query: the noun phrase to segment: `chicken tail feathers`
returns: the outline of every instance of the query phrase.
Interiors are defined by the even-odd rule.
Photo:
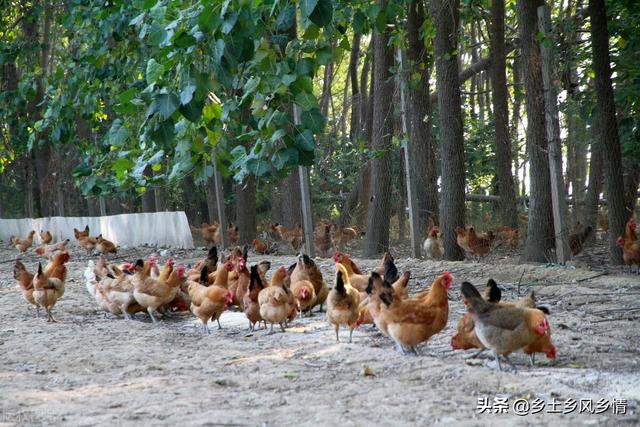
[[[486,311],[490,304],[484,300],[479,292],[474,285],[468,282],[463,282],[461,286],[461,291],[463,296],[469,303],[475,312],[480,313]]]

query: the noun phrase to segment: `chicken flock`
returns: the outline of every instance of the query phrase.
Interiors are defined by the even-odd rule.
[[[377,268],[364,273],[347,253],[335,251],[332,257],[335,267],[331,289],[326,283],[320,270],[312,258],[300,253],[293,265],[277,267],[267,279],[272,263],[265,261],[248,265],[248,247],[235,247],[228,256],[219,255],[216,245],[211,248],[206,257],[188,268],[169,257],[161,266],[155,255],[132,262],[112,263],[106,257],[117,252],[115,245],[99,236],[91,238],[88,227],[73,231],[78,244],[87,250],[101,253],[97,261],[90,260],[84,272],[87,290],[100,310],[131,320],[136,313],[146,313],[153,323],[176,312],[190,312],[201,321],[203,334],[210,334],[209,325],[213,320],[222,329],[221,317],[226,310],[241,310],[246,316],[250,332],[264,326],[271,335],[277,325],[283,333],[292,321],[326,307],[326,320],[335,332],[336,340],[340,343],[340,328],[347,328],[351,343],[353,330],[364,324],[369,324],[391,339],[403,354],[418,354],[418,347],[445,328],[449,319],[449,291],[453,283],[452,274],[444,272],[437,276],[429,288],[410,297],[408,287],[411,271],[400,274],[390,253],[386,251]],[[463,281],[459,289],[468,312],[457,321],[456,334],[450,339],[453,350],[478,349],[477,355],[489,348],[501,370],[500,356],[513,367],[508,355],[521,350],[529,356],[533,366],[536,353],[542,353],[553,360],[557,350],[552,342],[548,308],[538,306],[533,292],[518,301],[503,301],[500,286],[490,279],[482,295],[470,282]],[[32,274],[20,260],[14,263],[14,276],[25,300],[36,308],[37,316],[43,308],[49,322],[55,322],[52,309],[64,295],[70,257],[67,240],[56,244],[42,231],[43,244],[35,252],[49,260],[45,266],[39,263]],[[640,244],[636,232],[636,221],[632,218],[627,223],[624,236],[617,238],[627,264],[640,265]],[[456,229],[460,246],[474,254],[481,254],[490,244],[492,234],[477,235],[473,227]],[[22,250],[26,240],[33,240],[34,231],[25,239],[12,239],[18,250]],[[428,237],[438,238],[438,227],[431,223]],[[505,240],[518,237],[503,229],[496,232],[506,234]],[[590,230],[584,229],[582,235],[588,235]]]

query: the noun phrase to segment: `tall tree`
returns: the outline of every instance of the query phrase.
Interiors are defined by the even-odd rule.
[[[424,26],[425,14],[423,1],[413,0],[408,11],[407,27],[408,47],[407,53],[411,73],[420,75],[419,81],[415,84],[409,84],[409,104],[410,142],[408,146],[411,164],[409,171],[414,175],[413,180],[417,189],[416,193],[418,216],[418,233],[423,232],[426,228],[428,217],[433,217],[434,221],[438,222],[438,199],[436,159],[433,143],[432,132],[432,110],[429,85],[430,69],[425,42],[420,35],[420,29]]]
[[[492,0],[491,11],[492,20],[491,25],[491,41],[492,63],[490,70],[491,76],[493,107],[493,113],[495,128],[496,158],[496,170],[500,200],[500,209],[503,224],[513,227],[517,227],[517,216],[516,199],[511,168],[512,164],[511,142],[509,133],[508,110],[508,91],[506,81],[505,25],[505,0]]]
[[[619,141],[618,129],[611,76],[606,8],[603,0],[589,0],[589,10],[591,25],[592,46],[594,77],[597,101],[599,138],[602,146],[605,170],[605,180],[608,205],[609,227],[609,247],[612,262],[616,264],[622,263],[622,252],[616,243],[617,237],[623,233],[627,217],[624,207],[624,187],[622,171],[621,149]]]
[[[236,184],[236,225],[239,229],[239,239],[238,243],[241,245],[247,244],[251,244],[252,239],[256,236],[256,193],[255,178],[249,175],[242,184]]]
[[[374,150],[385,151],[381,157],[374,158],[371,162],[371,196],[367,216],[367,223],[364,253],[366,257],[376,256],[389,248],[389,230],[391,206],[390,194],[391,190],[391,142],[393,130],[393,122],[392,105],[390,101],[393,97],[393,81],[390,70],[394,63],[393,50],[389,45],[390,29],[386,25],[382,32],[378,27],[374,32],[374,77],[372,131],[371,145]],[[381,10],[385,10],[387,6],[387,0],[377,0]]]
[[[554,246],[554,231],[552,211],[550,173],[547,150],[548,144],[545,127],[543,84],[541,66],[541,57],[538,38],[537,7],[544,5],[544,0],[518,0],[517,6],[523,75],[527,116],[527,151],[529,156],[530,194],[527,239],[522,257],[523,261],[534,262],[544,262],[549,260],[549,252]]]
[[[442,196],[440,206],[440,223],[443,234],[444,252],[444,258],[448,260],[460,260],[465,258],[461,248],[456,243],[455,226],[464,226],[465,218],[465,174],[463,128],[458,60],[458,46],[459,0],[435,0],[430,3],[430,12],[435,24],[436,84],[437,88],[442,144],[441,154],[442,162]]]

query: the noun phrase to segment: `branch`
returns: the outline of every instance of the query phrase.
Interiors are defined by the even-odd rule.
[[[475,75],[483,71],[488,70],[491,65],[492,60],[491,56],[489,56],[478,60],[478,61],[459,73],[459,77],[458,78],[460,86],[466,81]],[[505,55],[509,54],[509,53],[515,49],[515,43],[509,43],[505,48]],[[437,103],[437,93],[435,92],[430,95],[430,100],[432,104]]]

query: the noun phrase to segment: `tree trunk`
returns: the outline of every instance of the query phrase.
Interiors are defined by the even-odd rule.
[[[509,134],[508,107],[508,91],[506,83],[506,59],[504,39],[505,0],[492,0],[491,13],[492,17],[491,32],[491,49],[493,61],[491,68],[491,80],[492,86],[496,149],[496,173],[498,181],[498,193],[501,197],[500,208],[503,224],[517,228],[517,215],[516,198],[511,168],[512,162],[511,142]]]
[[[477,74],[471,78],[470,83],[469,105],[470,111],[470,119],[477,120],[476,105],[476,92],[479,92],[478,85],[478,79],[479,75]],[[477,46],[477,39],[476,22],[472,20],[470,24],[471,48],[471,59],[472,63],[476,63],[478,61]]]
[[[589,185],[585,197],[585,203],[582,220],[585,225],[589,225],[596,229],[597,221],[599,196],[602,191],[603,181],[603,155],[600,143],[594,137],[594,141],[591,145],[591,156],[589,168]],[[596,124],[594,124],[593,132],[595,137],[598,133]]]
[[[623,234],[628,215],[625,211],[624,196],[624,185],[622,173],[621,148],[619,140],[613,89],[611,79],[611,74],[606,9],[604,0],[589,0],[589,9],[591,21],[591,37],[592,41],[594,78],[596,91],[600,137],[604,155],[606,194],[608,205],[609,227],[609,247],[612,264],[622,264],[622,252],[616,243],[617,237]]]
[[[361,116],[360,99],[360,89],[358,85],[358,66],[360,51],[361,34],[355,32],[353,39],[351,50],[349,65],[349,74],[351,86],[351,109],[350,132],[350,140],[354,143],[356,142],[361,134],[360,129],[362,120]],[[361,90],[366,91],[366,87]]]
[[[392,47],[388,46],[390,31],[387,26],[383,32],[374,29],[374,75],[372,137],[372,149],[385,151],[384,155],[371,160],[371,194],[367,217],[367,225],[364,252],[364,257],[375,257],[387,250],[389,246],[389,232],[391,205],[390,195],[391,191],[391,140],[393,129],[392,105],[390,101],[393,97],[393,81],[389,70],[394,64]],[[385,9],[387,5],[387,0],[377,0],[381,10]]]
[[[443,235],[444,251],[444,260],[460,260],[465,258],[461,248],[456,243],[455,226],[464,226],[465,216],[465,173],[463,127],[461,107],[458,61],[457,57],[458,45],[457,35],[459,18],[459,0],[435,0],[430,2],[431,14],[434,18],[435,30],[436,84],[437,88],[442,144],[441,154],[442,160],[442,197],[440,205],[440,224]]]
[[[146,186],[146,191],[142,194],[141,199],[141,212],[155,212],[155,197],[154,190],[148,182]],[[151,167],[152,166],[147,166],[144,171],[144,175],[148,181],[152,177],[153,173]]]
[[[239,245],[250,244],[257,234],[256,227],[256,191],[255,180],[251,175],[241,184],[236,184],[236,224],[239,229]]]
[[[544,0],[518,0],[517,7],[525,93],[527,116],[527,148],[530,164],[530,199],[527,238],[522,258],[526,262],[544,262],[550,259],[550,251],[554,246],[555,239],[552,212],[550,172],[547,150],[549,145],[546,136],[543,88],[541,65],[541,55],[537,37],[538,31],[537,8],[544,4]]]
[[[206,201],[207,203],[208,220],[210,224],[217,220],[218,220],[218,216],[216,204],[216,195],[214,177],[212,176],[207,179],[205,186]]]
[[[520,144],[519,135],[519,127],[521,119],[522,92],[521,67],[520,65],[521,61],[520,55],[516,54],[512,64],[513,84],[513,111],[511,121],[511,128],[510,132],[511,138],[515,143],[513,150],[514,169],[516,173],[514,177],[515,181],[516,193],[519,189],[518,180],[518,172],[520,168],[519,151]],[[524,196],[525,194],[523,190],[519,195]]]
[[[632,159],[623,159],[624,171],[624,195],[625,211],[627,216],[630,217],[634,215],[638,194],[638,188],[640,181],[640,164],[636,161]]]
[[[328,114],[329,105],[331,97],[331,89],[333,81],[334,75],[334,62],[332,61],[324,67],[324,71],[323,88],[321,97],[320,102],[320,109],[324,117],[327,118]]]
[[[420,30],[423,26],[425,19],[425,13],[422,1],[413,0],[410,6],[407,20],[409,69],[411,74],[420,72],[420,79],[417,86],[409,85],[409,110],[410,136],[408,145],[410,160],[409,170],[412,175],[417,189],[416,194],[418,217],[418,234],[426,230],[428,218],[431,217],[438,224],[438,197],[436,159],[432,134],[432,110],[429,85],[430,71],[425,43],[420,36]]]

